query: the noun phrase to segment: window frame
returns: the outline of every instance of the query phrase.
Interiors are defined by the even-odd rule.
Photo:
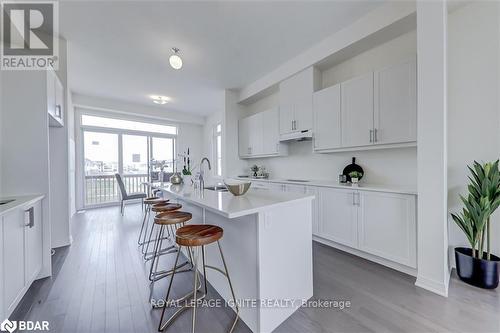
[[[212,130],[212,157],[214,161],[214,177],[219,178],[223,178],[222,153],[222,137],[223,133],[222,128],[222,122],[218,122],[213,125]],[[220,152],[218,147],[218,140],[220,137]],[[221,157],[219,159],[219,152]],[[218,172],[220,168],[220,173]]]

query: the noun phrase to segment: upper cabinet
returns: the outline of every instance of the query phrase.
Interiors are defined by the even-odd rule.
[[[240,158],[252,158],[261,157],[278,156],[287,154],[287,149],[286,145],[280,143],[279,138],[279,108],[273,108],[239,120],[238,128],[239,126],[239,144],[238,142]]]
[[[376,144],[390,144],[416,141],[417,123],[416,96],[416,58],[414,57],[406,61],[379,70],[374,73],[374,87],[376,93],[374,97],[374,123],[375,135],[374,139]]]
[[[314,125],[313,128],[314,133],[313,142],[313,146],[315,150],[320,150],[340,148],[341,146],[341,93],[340,84],[324,89],[313,94]]]
[[[354,78],[341,84],[341,97],[342,137],[342,147],[353,147],[370,145],[373,141],[373,72],[365,75]]]
[[[349,80],[314,93],[313,103],[314,125],[314,150],[320,152],[326,152],[342,150],[379,148],[409,146],[416,145],[417,120],[416,99],[416,57]]]
[[[279,101],[280,105],[279,118],[279,133],[282,138],[291,133],[303,132],[307,132],[311,131],[313,126],[312,101],[313,92],[319,85],[319,75],[317,70],[312,67],[310,67],[281,82],[279,86]]]
[[[49,120],[49,126],[54,127],[60,127],[64,126],[64,89],[62,84],[56,74],[54,70],[47,70],[47,104]]]

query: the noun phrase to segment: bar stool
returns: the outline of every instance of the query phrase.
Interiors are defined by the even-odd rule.
[[[173,212],[181,209],[183,205],[176,203],[157,203],[159,204],[154,204],[151,206],[151,210],[155,213],[169,212]],[[151,226],[149,235],[149,239],[148,239],[145,251],[143,251],[144,256],[143,257],[145,261],[152,259],[153,252],[148,252],[149,248],[149,245],[152,241],[152,237],[155,225],[155,223],[154,222]]]
[[[163,321],[166,309],[169,304],[169,298],[174,277],[176,273],[176,268],[181,250],[183,246],[193,250],[201,251],[204,280],[204,285],[205,293],[199,298],[197,298],[198,270],[198,262],[199,252],[194,258],[194,287],[193,291],[194,301],[192,317],[192,332],[195,333],[196,313],[196,307],[197,301],[206,297],[207,291],[206,268],[210,268],[219,272],[227,278],[236,310],[236,316],[229,332],[232,332],[239,318],[239,308],[236,299],[233,287],[219,240],[223,237],[223,229],[217,226],[211,225],[193,225],[181,226],[176,232],[176,242],[179,247],[174,266],[172,275],[169,284],[165,301],[165,305],[163,308],[158,330],[162,331],[171,324],[176,317],[184,310],[188,308],[186,305],[177,310],[164,324]],[[224,271],[219,268],[205,264],[205,246],[217,242],[219,251],[224,267]]]
[[[140,233],[138,239],[138,245],[142,247],[141,250],[143,251],[144,246],[146,239],[147,231],[148,227],[148,223],[151,211],[151,206],[155,204],[165,204],[169,202],[169,201],[170,200],[157,197],[149,197],[144,199],[144,204],[146,208],[145,208],[143,216],[143,221],[141,227]],[[142,242],[141,240],[142,237]]]
[[[164,254],[174,253],[178,251],[176,245],[172,245],[162,250],[163,239],[167,239],[163,236],[166,228],[168,234],[175,234],[174,228],[184,226],[184,224],[192,219],[192,214],[188,212],[178,211],[170,212],[166,211],[156,215],[153,222],[159,227],[156,236],[152,260],[150,268],[149,281],[154,282],[172,274],[173,269],[168,270],[158,271],[159,257]],[[189,261],[175,267],[176,269],[180,269],[190,263]],[[191,253],[189,250],[188,252],[191,263],[191,269],[193,266]],[[189,270],[177,271],[178,272],[190,271]]]

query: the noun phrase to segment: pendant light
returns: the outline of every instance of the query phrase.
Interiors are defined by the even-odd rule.
[[[177,70],[182,68],[183,63],[181,58],[179,55],[179,49],[173,46],[172,51],[175,53],[171,55],[169,59],[169,64],[170,62],[171,67]]]

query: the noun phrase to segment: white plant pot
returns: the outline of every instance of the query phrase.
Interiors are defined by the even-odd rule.
[[[184,175],[183,177],[183,181],[184,185],[188,186],[192,186],[193,184],[193,176],[191,175]]]
[[[353,186],[358,186],[359,180],[358,178],[351,178],[352,187]]]

